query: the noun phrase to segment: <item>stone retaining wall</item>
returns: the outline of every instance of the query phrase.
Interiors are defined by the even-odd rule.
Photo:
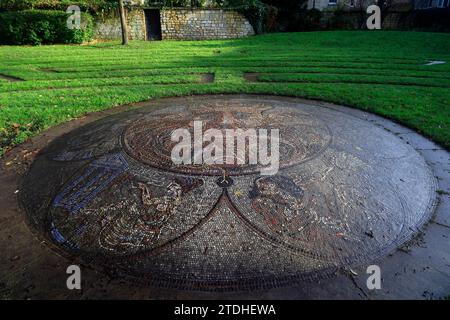
[[[162,39],[194,40],[211,39],[228,39],[248,36],[254,34],[253,28],[245,17],[241,14],[234,11],[222,10],[178,9],[164,9],[160,10]],[[96,39],[121,39],[120,17],[114,12],[96,21],[95,34]],[[145,9],[140,8],[133,8],[127,10],[127,22],[130,40],[147,40]]]
[[[224,39],[245,37],[254,34],[253,28],[245,17],[241,14],[234,11],[214,10],[199,10],[179,9],[175,10],[161,10],[161,17],[162,35],[163,39],[187,39],[191,40],[204,39]]]
[[[117,12],[113,12],[106,16],[101,19],[97,20],[94,32],[94,38],[99,39],[121,39],[121,31],[120,18]],[[127,22],[130,40],[146,40],[146,28],[144,11],[141,9],[130,9],[127,13]]]

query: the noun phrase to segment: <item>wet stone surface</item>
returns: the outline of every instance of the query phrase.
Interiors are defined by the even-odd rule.
[[[75,130],[57,139],[41,152],[22,181],[20,201],[26,211],[31,224],[41,236],[56,244],[62,250],[90,264],[130,280],[159,286],[188,289],[222,291],[275,287],[329,274],[340,268],[348,268],[372,261],[388,253],[412,237],[431,215],[436,195],[434,177],[422,158],[413,148],[391,133],[368,122],[329,108],[271,99],[210,97],[169,104],[156,109],[149,106],[105,118]],[[259,165],[176,165],[171,162],[171,132],[178,128],[191,128],[194,120],[202,120],[205,128],[229,129],[233,128],[280,129],[280,171],[275,176],[260,176]]]

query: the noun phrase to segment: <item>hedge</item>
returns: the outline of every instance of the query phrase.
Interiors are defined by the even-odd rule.
[[[0,11],[16,11],[36,9],[53,10],[66,10],[68,6],[72,5],[76,5],[80,7],[82,11],[86,11],[91,13],[95,13],[100,12],[107,9],[116,8],[117,4],[117,0],[0,0]]]
[[[410,28],[416,30],[425,31],[446,32],[450,32],[450,7],[446,8],[437,8],[422,10],[416,10],[411,13],[410,22]]]
[[[0,13],[0,44],[13,45],[33,45],[63,43],[80,43],[91,40],[93,33],[93,19],[88,13],[81,13],[81,29],[69,29],[67,26],[67,20],[70,15],[63,11],[45,10],[25,10],[27,11],[7,12]]]

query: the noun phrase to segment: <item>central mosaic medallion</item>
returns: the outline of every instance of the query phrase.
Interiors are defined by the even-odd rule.
[[[105,118],[76,130],[54,141],[38,156],[24,180],[20,199],[34,227],[61,249],[79,257],[87,263],[135,281],[187,289],[216,290],[251,289],[284,285],[376,259],[410,238],[429,216],[434,199],[434,180],[422,158],[411,148],[393,135],[365,121],[334,110],[285,100],[212,97],[187,100],[174,99],[151,103],[146,107]],[[260,176],[260,165],[175,165],[171,159],[171,133],[178,128],[193,128],[193,121],[202,121],[204,129],[280,129],[280,171],[274,176]]]
[[[189,128],[191,136],[193,136],[194,121],[200,121],[203,125],[202,130],[214,129],[219,130],[226,136],[226,130],[268,129],[280,129],[280,152],[281,168],[298,164],[309,160],[317,156],[327,148],[331,140],[331,134],[325,124],[317,118],[310,115],[291,108],[274,108],[269,105],[258,103],[251,106],[240,103],[217,103],[210,105],[199,105],[194,108],[178,107],[166,109],[146,115],[128,127],[125,131],[123,140],[126,152],[140,162],[150,165],[163,170],[194,175],[221,175],[225,172],[230,175],[238,175],[259,173],[261,168],[257,165],[244,164],[240,165],[226,165],[226,155],[224,154],[223,165],[175,165],[171,158],[171,153],[176,143],[171,141],[171,133],[179,128]]]

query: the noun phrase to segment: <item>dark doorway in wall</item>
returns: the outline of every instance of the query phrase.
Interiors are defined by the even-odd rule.
[[[147,32],[147,40],[161,40],[162,38],[161,25],[160,10],[154,9],[147,9],[149,10],[145,10],[146,26]]]

